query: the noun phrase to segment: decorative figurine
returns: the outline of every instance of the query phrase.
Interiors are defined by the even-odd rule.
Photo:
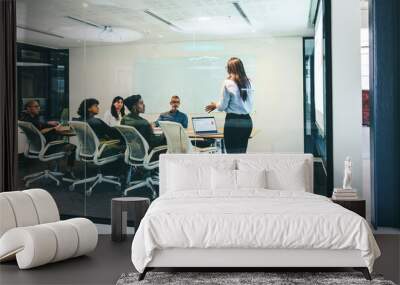
[[[344,163],[344,172],[343,185],[343,189],[347,189],[348,190],[352,189],[351,183],[352,181],[352,162],[350,157],[348,155]]]

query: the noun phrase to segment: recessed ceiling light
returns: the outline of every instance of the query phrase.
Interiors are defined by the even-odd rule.
[[[230,17],[224,16],[211,17],[209,21],[204,21],[200,22],[197,18],[191,18],[174,22],[182,29],[181,32],[188,33],[200,34],[219,35],[230,35],[246,33],[250,32],[252,27],[245,22],[243,20],[240,16],[234,16]]]
[[[120,5],[118,2],[117,4],[115,0],[87,0],[85,1],[91,4],[91,5],[98,6],[120,7]]]
[[[82,5],[85,9],[86,8],[89,6],[86,2],[83,2]]]
[[[198,20],[201,21],[208,21],[212,19],[209,17],[198,17]]]

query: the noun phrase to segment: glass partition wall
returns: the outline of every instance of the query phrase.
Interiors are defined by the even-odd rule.
[[[56,200],[62,216],[88,216],[99,222],[109,223],[111,198],[122,196],[140,196],[155,199],[158,195],[156,162],[160,153],[165,152],[173,140],[168,138],[169,128],[180,128],[180,139],[190,143],[188,148],[176,148],[175,152],[194,152],[197,148],[211,147],[217,153],[236,152],[290,152],[303,153],[305,148],[305,126],[308,131],[312,122],[304,122],[303,68],[303,37],[314,37],[314,23],[315,3],[311,0],[296,1],[297,9],[287,9],[294,1],[191,1],[59,0],[17,0],[18,28],[18,44],[21,50],[18,66],[18,94],[20,105],[19,161],[20,189],[39,187],[49,191]],[[206,138],[196,135],[200,131],[220,132],[224,130],[226,112],[214,110],[209,114],[205,109],[214,109],[229,86],[225,81],[228,77],[227,62],[233,57],[241,60],[250,83],[242,88],[251,100],[235,111],[249,111],[252,127],[247,147],[231,145],[219,137]],[[34,173],[48,169],[40,179]],[[50,142],[59,142],[57,146],[45,149]],[[176,121],[175,125],[164,124],[165,121]],[[25,150],[34,147],[33,153]]]

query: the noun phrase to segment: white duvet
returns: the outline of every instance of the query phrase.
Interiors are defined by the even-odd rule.
[[[176,248],[237,248],[310,249],[356,249],[360,251],[367,267],[372,271],[374,260],[381,254],[366,220],[334,203],[327,198],[322,196],[304,192],[248,189],[241,191],[212,193],[193,191],[176,192],[168,193],[157,199],[152,203],[141,223],[134,238],[132,246],[132,261],[137,270],[141,273],[152,258],[155,249]]]

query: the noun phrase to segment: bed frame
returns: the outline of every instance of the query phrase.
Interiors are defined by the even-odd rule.
[[[235,248],[219,249],[214,249],[172,248],[170,249],[156,250],[152,260],[145,269],[139,276],[139,280],[143,280],[147,272],[157,268],[227,268],[238,269],[238,271],[244,271],[256,268],[311,268],[352,268],[363,273],[364,277],[368,280],[372,279],[359,250],[338,250],[316,249],[239,249]]]
[[[351,268],[362,272],[364,276],[367,280],[371,280],[370,274],[365,262],[362,258],[360,250],[341,250],[319,249],[257,249],[235,248],[216,249],[210,248],[205,249],[183,248],[172,248],[168,249],[156,250],[152,259],[143,272],[139,276],[139,280],[143,280],[147,272],[156,268],[228,268],[237,269],[237,271],[246,271],[246,269],[285,268]],[[165,185],[168,178],[166,171],[168,161],[172,161],[176,159],[206,159],[211,161],[229,157],[228,155],[169,154],[160,156],[160,195],[166,192]],[[310,154],[241,154],[235,155],[234,159],[251,157],[260,158],[260,156],[278,158],[304,159],[308,168],[307,176],[308,180],[306,191],[313,193],[313,156]]]

